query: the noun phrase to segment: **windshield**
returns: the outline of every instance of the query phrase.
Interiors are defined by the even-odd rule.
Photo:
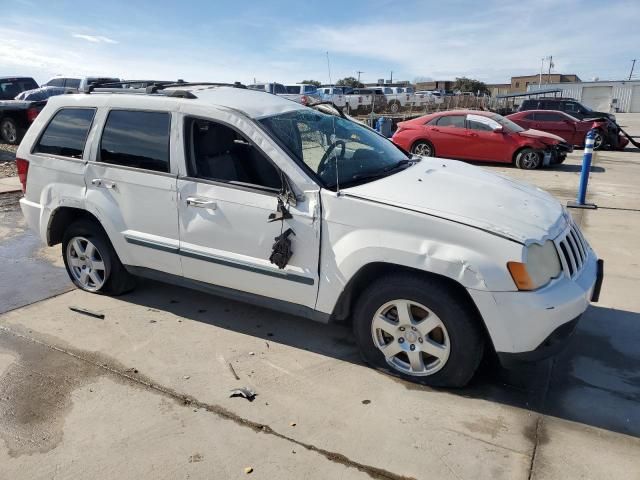
[[[13,99],[19,94],[24,91],[38,88],[37,82],[30,78],[13,78],[9,79],[0,79],[0,99],[4,100]]]
[[[343,118],[306,109],[302,109],[261,119],[260,122],[274,139],[288,150],[314,173],[325,187],[335,190],[337,178],[341,187],[345,187],[367,182],[395,172],[409,163],[409,158],[391,142],[368,128]]]
[[[498,123],[508,130],[515,133],[525,131],[525,129],[521,127],[512,121],[500,115],[496,114],[490,117],[491,118]]]

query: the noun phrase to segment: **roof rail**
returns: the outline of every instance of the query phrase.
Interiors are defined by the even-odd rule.
[[[153,93],[158,90],[175,87],[183,87],[206,86],[226,86],[230,87],[246,89],[246,86],[240,82],[229,83],[213,82],[189,82],[179,81],[175,83],[170,83],[159,85],[152,85],[147,88],[148,92],[151,88],[153,90],[147,93]]]

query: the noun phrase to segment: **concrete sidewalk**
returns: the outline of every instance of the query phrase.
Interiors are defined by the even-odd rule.
[[[246,478],[245,467],[254,468],[250,478],[499,479],[545,479],[586,478],[619,480],[640,478],[640,349],[640,191],[640,152],[630,149],[625,152],[600,152],[595,162],[588,195],[600,208],[594,211],[572,211],[595,250],[605,261],[605,280],[600,302],[587,312],[570,347],[555,359],[507,374],[486,364],[468,388],[448,391],[428,389],[378,373],[361,364],[348,327],[321,324],[153,282],[142,282],[136,291],[119,299],[73,291],[0,315],[0,478],[68,478],[171,479]],[[549,190],[564,201],[574,197],[582,155],[576,153],[560,168],[530,172],[500,167],[485,168],[527,180]],[[230,389],[248,385],[259,394],[253,402],[228,396]],[[68,306],[79,306],[106,314],[103,321],[70,311]],[[634,134],[640,133],[640,115],[622,120]]]
[[[15,176],[16,177],[10,177],[0,178],[0,194],[6,193],[17,192],[21,191],[21,184],[19,180],[19,177]]]

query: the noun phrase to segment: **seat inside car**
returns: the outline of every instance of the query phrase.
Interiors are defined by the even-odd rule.
[[[281,185],[280,175],[275,167],[256,148],[233,129],[224,125],[210,122],[194,122],[193,132],[194,136],[195,170],[200,177],[226,181],[257,185],[275,189],[279,189]]]

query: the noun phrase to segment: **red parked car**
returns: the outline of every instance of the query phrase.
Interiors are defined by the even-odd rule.
[[[395,144],[406,150],[418,155],[451,158],[464,160],[511,163],[522,169],[534,169],[545,165],[562,163],[572,147],[561,138],[555,135],[537,130],[525,129],[506,118],[492,112],[456,110],[435,113],[400,123],[392,139]]]
[[[619,129],[607,118],[581,120],[561,111],[545,110],[529,110],[515,113],[505,117],[524,128],[532,128],[555,134],[563,138],[572,145],[579,146],[584,146],[586,135],[591,128],[595,129],[594,148],[599,149],[608,145],[616,149],[623,149],[630,142],[619,133]]]

